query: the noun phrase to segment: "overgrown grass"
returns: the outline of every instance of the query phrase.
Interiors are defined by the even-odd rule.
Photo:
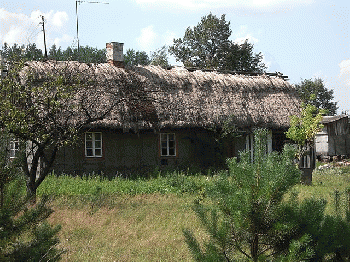
[[[96,176],[74,177],[65,175],[57,177],[53,175],[47,177],[38,190],[39,197],[45,194],[53,195],[52,206],[55,211],[50,218],[50,223],[62,225],[62,229],[60,233],[61,246],[68,251],[63,257],[63,261],[193,261],[184,240],[182,229],[189,228],[194,232],[197,238],[202,240],[208,238],[191,208],[193,201],[201,194],[204,187],[215,179],[216,175],[188,175],[183,172],[173,172],[147,179],[140,178],[134,179],[115,178],[110,180]],[[347,208],[347,192],[350,187],[350,168],[336,168],[327,170],[314,171],[313,186],[298,185],[293,189],[298,191],[300,199],[311,198],[322,198],[328,200],[327,213],[336,213],[335,206],[335,190],[340,197],[341,209]]]
[[[172,172],[155,178],[147,179],[140,177],[136,179],[128,179],[117,177],[111,180],[100,176],[92,176],[74,177],[67,175],[56,176],[54,175],[49,175],[39,187],[37,192],[39,196],[44,194],[58,196],[69,196],[76,195],[117,194],[122,195],[126,194],[130,195],[147,194],[159,193],[163,194],[174,193],[195,193],[202,189],[206,183],[210,182],[210,178],[202,175],[188,175],[183,172]]]
[[[299,193],[299,199],[314,198],[320,199],[321,198],[327,200],[326,213],[330,214],[334,214],[338,212],[344,213],[345,209],[349,207],[350,203],[350,167],[333,167],[321,170],[317,169],[313,172],[313,177],[312,186],[298,185],[293,188]],[[337,205],[341,209],[337,211]]]

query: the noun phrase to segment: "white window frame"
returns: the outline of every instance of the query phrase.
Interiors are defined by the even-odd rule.
[[[175,133],[160,133],[160,155],[163,157],[175,157],[177,153],[176,146],[176,138]],[[170,141],[173,141],[174,144],[173,147],[170,147]],[[170,150],[173,148],[174,150],[174,154],[170,154]],[[162,144],[162,142],[166,142],[166,146],[165,148]],[[163,154],[163,149],[165,149],[166,147],[166,154]],[[173,140],[170,140],[170,136],[173,136]],[[165,136],[166,136],[166,140],[162,138]]]
[[[245,148],[251,152],[251,159],[255,158],[254,157],[254,134],[248,134],[246,137]],[[267,152],[265,153],[272,153],[272,132],[270,129],[267,134]]]
[[[9,148],[9,157],[12,159],[16,158],[18,156],[19,148],[19,144],[20,142],[18,138],[12,138],[10,139]]]
[[[102,157],[102,132],[86,132],[85,135],[85,157]],[[96,138],[96,134],[98,134],[100,135],[100,139],[98,141]],[[89,148],[87,145],[88,141],[89,142],[91,141],[91,146]],[[90,139],[88,140],[88,134],[91,134],[91,140]],[[97,143],[98,142],[100,142],[100,146],[98,148]],[[89,153],[88,155],[88,150],[91,150],[91,156]],[[99,151],[100,153],[98,154],[97,152]]]

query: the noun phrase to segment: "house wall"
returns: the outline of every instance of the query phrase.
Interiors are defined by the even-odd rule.
[[[239,156],[239,152],[246,150],[246,140],[244,135],[234,139],[226,139],[221,143],[217,143],[212,132],[202,128],[190,128],[186,129],[164,129],[160,133],[174,133],[176,138],[176,156],[166,157],[160,155],[160,134],[152,131],[142,131],[138,134],[127,133],[117,130],[112,131],[108,130],[94,130],[102,133],[102,157],[85,157],[85,138],[83,134],[76,144],[77,145],[63,148],[59,151],[53,168],[57,174],[65,173],[81,175],[94,173],[102,173],[110,177],[120,174],[127,175],[131,173],[146,173],[156,168],[163,169],[174,168],[185,169],[189,167],[209,168],[215,166],[223,166],[226,158],[230,157]]]
[[[161,157],[160,152],[160,135],[151,131],[147,132],[141,132],[140,134],[124,133],[121,131],[105,131],[95,130],[102,133],[102,157],[85,157],[85,143],[84,136],[81,136],[75,146],[67,147],[63,148],[59,151],[53,168],[57,174],[64,173],[75,174],[79,175],[93,173],[103,173],[108,176],[114,176],[117,172],[124,173],[137,172],[141,173],[150,171],[157,167],[163,169],[171,167],[185,167],[197,162],[194,153],[193,146],[189,138],[189,134],[188,130],[163,130],[162,133],[175,133],[176,141],[176,156],[166,157]]]

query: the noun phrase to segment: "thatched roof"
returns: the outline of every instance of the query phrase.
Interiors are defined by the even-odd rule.
[[[59,68],[71,72],[91,85],[98,85],[101,93],[106,86],[113,87],[115,84],[118,95],[121,100],[112,112],[103,120],[97,121],[93,125],[99,127],[128,129],[132,128],[141,129],[175,127],[204,127],[220,125],[225,121],[233,117],[235,124],[241,128],[247,128],[255,126],[274,128],[287,128],[289,124],[289,116],[299,114],[300,110],[300,102],[295,88],[281,77],[264,75],[256,76],[239,75],[215,72],[189,71],[182,67],[175,67],[169,70],[156,66],[141,66],[130,69],[118,68],[108,64],[87,64],[75,62],[58,62],[49,61],[45,62],[28,62],[23,72],[30,71],[39,82],[46,79],[48,74],[57,74]],[[101,104],[111,100],[110,91],[100,97]],[[127,88],[122,89],[120,79],[126,79]],[[142,99],[128,99],[134,94]]]

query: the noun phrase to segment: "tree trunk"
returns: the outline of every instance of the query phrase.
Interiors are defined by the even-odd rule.
[[[4,200],[4,185],[2,182],[0,185],[0,208],[2,208],[4,203],[3,204]]]
[[[31,204],[36,204],[36,193],[37,187],[35,185],[35,181],[31,181],[31,178],[28,178],[27,181],[26,188],[27,198]]]
[[[253,239],[251,245],[251,255],[253,259],[254,262],[257,261],[258,261],[258,251],[259,241],[258,237],[259,239],[258,233],[254,232],[253,235]]]

